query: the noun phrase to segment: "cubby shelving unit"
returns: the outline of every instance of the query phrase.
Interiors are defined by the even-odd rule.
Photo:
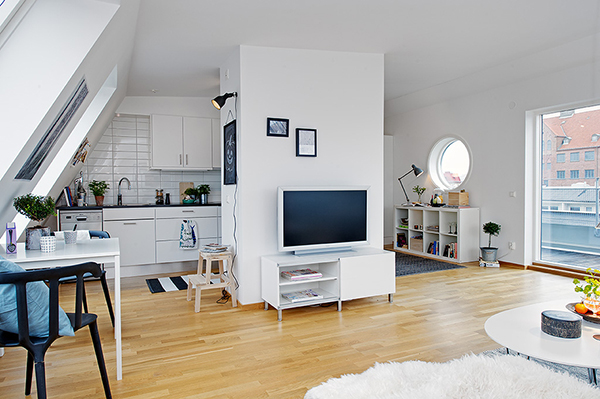
[[[419,207],[396,206],[394,224],[396,228],[396,235],[394,243],[394,249],[404,252],[442,259],[460,263],[479,260],[479,208]]]

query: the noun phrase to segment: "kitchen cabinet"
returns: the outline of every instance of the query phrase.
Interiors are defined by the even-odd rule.
[[[199,256],[198,249],[183,249],[179,248],[179,243],[182,224],[183,220],[190,220],[196,222],[196,235],[198,242],[198,247],[211,243],[220,243],[220,207],[216,206],[207,206],[199,207],[183,207],[161,208],[156,209],[156,263],[183,261],[197,261]]]
[[[154,208],[115,208],[115,209],[103,209],[103,222],[104,230],[108,232],[111,237],[118,237],[121,250],[121,266],[149,264],[155,263],[155,228],[154,230],[155,221]]]
[[[187,117],[170,115],[151,115],[151,167],[155,169],[174,170],[208,170],[213,168],[213,143],[212,120],[208,118]]]

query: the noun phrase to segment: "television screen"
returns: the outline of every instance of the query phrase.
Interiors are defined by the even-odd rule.
[[[368,237],[367,196],[367,188],[357,188],[322,189],[308,188],[280,188],[279,197],[279,226],[280,230],[279,239],[279,250],[284,251],[315,251],[367,243]]]

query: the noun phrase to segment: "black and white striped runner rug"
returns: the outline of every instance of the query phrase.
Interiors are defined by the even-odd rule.
[[[179,276],[175,277],[164,277],[160,278],[146,279],[146,282],[151,293],[167,292],[172,291],[183,290],[187,289],[188,285],[188,276]]]

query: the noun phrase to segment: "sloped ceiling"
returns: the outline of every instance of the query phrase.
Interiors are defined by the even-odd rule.
[[[141,2],[128,89],[128,96],[179,96],[212,97],[220,93],[218,68],[239,44],[247,45],[373,53],[385,53],[385,100],[395,99],[526,57],[593,35],[599,31],[599,2],[595,0],[506,0],[502,1],[480,0],[326,0],[256,0],[200,1],[194,0],[145,0]],[[555,67],[560,69],[566,60],[553,58],[528,63],[509,73],[515,79]],[[489,79],[484,79],[477,88],[495,84]]]

